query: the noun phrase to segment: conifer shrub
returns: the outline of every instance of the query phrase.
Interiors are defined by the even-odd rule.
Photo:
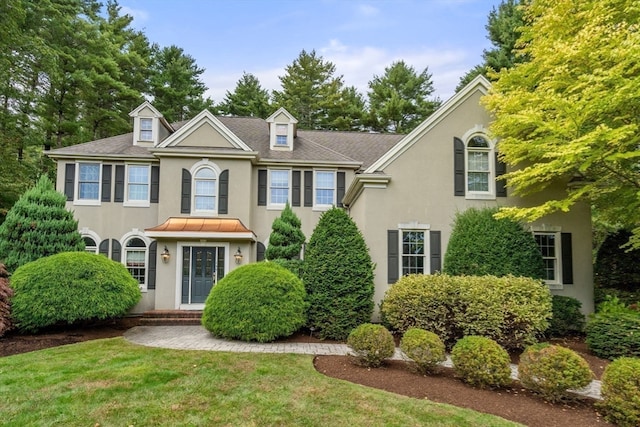
[[[530,346],[521,355],[519,363],[519,379],[524,387],[541,395],[552,402],[558,402],[567,396],[568,390],[582,388],[590,384],[594,376],[586,360],[572,350],[561,346],[543,343]]]
[[[612,360],[619,357],[640,357],[640,313],[630,310],[618,312],[601,312],[594,315],[588,322],[586,328],[586,342],[591,352],[596,356]]]
[[[548,327],[548,319],[551,315],[551,295],[548,289],[541,281],[522,277],[505,276],[500,278],[489,276],[408,275],[403,277],[388,289],[381,304],[381,312],[384,322],[394,330],[403,333],[411,327],[417,327],[434,332],[441,338],[448,348],[465,335],[479,335],[494,339],[502,346],[508,349],[520,349],[536,342]]]
[[[352,330],[347,339],[347,343],[354,353],[354,361],[360,365],[370,367],[377,367],[381,366],[385,359],[391,358],[394,354],[395,348],[395,343],[392,335],[383,325],[367,323],[359,326]]]
[[[34,332],[48,326],[74,324],[85,321],[101,320],[122,317],[140,300],[141,296],[138,283],[121,263],[113,261],[103,256],[84,252],[66,252],[39,259],[19,267],[11,277],[11,285],[14,291],[12,299],[12,318],[17,328],[24,332]]]
[[[370,322],[374,306],[373,299],[374,291],[373,274],[374,266],[364,239],[354,222],[343,209],[333,207],[322,214],[306,248],[303,280],[308,294],[309,310],[308,326],[316,330],[320,338],[341,340],[346,339],[350,332],[360,324]]]
[[[640,358],[622,357],[613,361],[606,367],[601,380],[601,392],[603,400],[598,406],[604,411],[606,419],[616,425],[627,427],[637,426],[640,425]]]
[[[301,280],[285,268],[270,262],[260,262],[246,265],[233,270],[217,283],[207,298],[202,317],[202,325],[214,335],[223,338],[247,341],[270,342],[279,337],[291,335],[304,325],[306,318],[305,290]]]
[[[452,348],[451,357],[454,367],[454,372],[470,385],[481,388],[498,388],[508,385],[511,381],[510,359],[507,351],[492,339],[480,336],[466,336],[458,341]]]
[[[552,317],[549,322],[549,327],[547,331],[547,335],[553,337],[561,337],[579,335],[584,333],[585,320],[585,316],[580,310],[582,303],[574,298],[566,296],[552,295]]]
[[[544,278],[544,267],[542,255],[532,233],[528,231],[519,223],[507,218],[496,219],[497,208],[491,208],[479,209],[471,208],[456,215],[447,249],[444,257],[443,272],[450,275],[466,275],[479,276],[490,275],[500,277],[510,275],[528,277],[539,279]]]
[[[444,343],[435,333],[418,328],[411,328],[404,333],[401,339],[400,346],[403,353],[412,360],[415,370],[422,374],[429,374],[434,372],[440,366],[438,365],[446,360]]]
[[[12,328],[11,319],[10,300],[13,294],[13,292],[9,285],[9,275],[4,265],[0,263],[0,337],[1,337]]]
[[[306,238],[301,230],[301,221],[293,211],[287,202],[280,216],[273,221],[268,247],[266,248],[265,257],[270,261],[278,259],[291,260],[298,258]]]

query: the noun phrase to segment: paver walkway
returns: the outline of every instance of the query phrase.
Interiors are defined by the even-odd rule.
[[[124,336],[128,341],[145,346],[185,350],[205,350],[231,352],[280,353],[308,354],[313,355],[346,355],[350,353],[350,349],[346,344],[314,343],[263,343],[236,341],[215,338],[202,326],[196,325],[194,326],[137,326],[126,331]],[[574,392],[581,395],[601,400],[601,382],[595,379],[590,385]],[[402,360],[407,359],[397,347],[393,359]],[[512,379],[518,379],[517,365],[511,364]],[[442,364],[447,367],[452,367],[451,359],[447,355],[447,360]]]

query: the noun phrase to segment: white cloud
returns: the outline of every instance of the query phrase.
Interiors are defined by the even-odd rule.
[[[125,15],[129,15],[134,18],[134,21],[138,24],[142,24],[149,20],[150,14],[145,10],[139,9],[135,9],[127,6],[121,6],[121,14]]]
[[[366,17],[370,17],[378,15],[381,12],[375,7],[370,5],[364,4],[362,4],[357,7],[357,11],[362,15]]]

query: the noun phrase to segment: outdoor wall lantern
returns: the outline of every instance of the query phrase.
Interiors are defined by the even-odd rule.
[[[235,260],[236,264],[240,264],[242,262],[243,256],[242,252],[241,251],[239,246],[235,254],[234,255]]]
[[[163,253],[162,251],[161,256],[163,263],[168,263],[170,259],[170,253],[166,245],[164,247]]]

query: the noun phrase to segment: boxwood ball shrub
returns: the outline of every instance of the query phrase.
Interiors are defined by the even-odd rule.
[[[354,353],[354,359],[357,364],[369,367],[379,367],[383,363],[385,359],[391,358],[394,354],[395,348],[395,343],[392,335],[383,325],[366,323],[359,326],[352,330],[347,339],[347,343]]]
[[[551,402],[556,402],[567,396],[567,391],[571,389],[579,389],[589,385],[594,376],[586,360],[572,350],[560,346],[543,343],[530,346],[521,354],[519,365],[519,379],[524,387],[540,394]]]
[[[454,366],[454,370],[464,381],[473,386],[481,388],[496,388],[508,385],[511,381],[510,358],[506,350],[492,339],[480,336],[466,336],[458,341],[452,349],[451,358]]]
[[[403,353],[412,360],[416,371],[422,374],[428,374],[433,372],[438,368],[440,363],[445,361],[445,347],[443,342],[435,333],[418,328],[409,328],[401,338],[400,347]]]
[[[615,360],[606,367],[601,380],[602,384],[601,390],[603,401],[599,406],[604,412],[607,420],[620,426],[626,426],[630,427],[640,425],[640,358],[621,357]]]
[[[103,256],[84,252],[66,252],[39,259],[19,267],[11,277],[11,283],[14,293],[12,300],[12,318],[17,328],[24,332],[34,332],[47,326],[77,323],[83,321],[113,318],[123,316],[140,300],[141,296],[138,283],[121,263],[113,261]]]
[[[574,298],[566,296],[552,295],[552,317],[549,322],[550,324],[546,335],[553,337],[561,337],[577,335],[584,333],[585,320],[585,316],[580,310],[582,303]]]
[[[202,319],[202,325],[214,335],[223,338],[247,341],[269,342],[279,337],[291,335],[305,324],[306,316],[305,290],[301,280],[294,274],[285,268],[270,262],[260,262],[246,265],[232,271],[222,279],[218,283],[211,291],[205,303]]]

